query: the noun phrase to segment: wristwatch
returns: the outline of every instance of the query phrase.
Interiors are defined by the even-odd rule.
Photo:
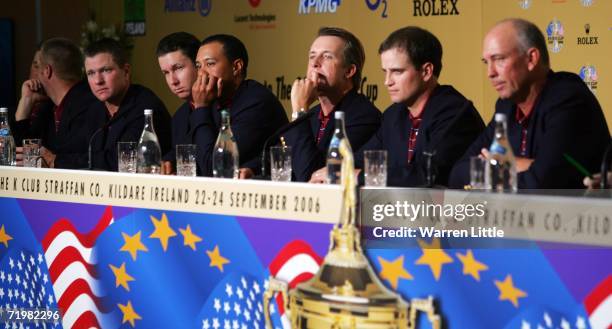
[[[295,120],[303,114],[305,113],[305,112],[304,108],[300,108],[300,110],[296,112],[292,112],[291,118],[293,122]]]

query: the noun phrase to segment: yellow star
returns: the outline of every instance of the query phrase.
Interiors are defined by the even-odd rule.
[[[394,289],[397,289],[399,279],[402,278],[406,279],[411,280],[413,279],[412,275],[406,271],[403,265],[404,259],[403,255],[392,261],[388,261],[379,256],[378,260],[381,265],[380,277],[383,279],[388,281]]]
[[[116,288],[120,285],[126,289],[128,292],[129,290],[128,281],[134,281],[134,278],[129,275],[126,271],[125,265],[125,261],[119,268],[116,267],[111,264],[112,265],[109,265],[112,271],[116,278]]]
[[[165,213],[163,213],[162,218],[158,221],[154,216],[150,216],[151,219],[155,228],[154,232],[148,238],[159,238],[162,245],[163,250],[166,252],[169,238],[173,237],[177,235],[175,231],[169,226],[168,219]]]
[[[453,259],[442,249],[440,247],[440,241],[437,239],[433,239],[431,244],[428,244],[424,241],[418,239],[418,243],[422,250],[423,254],[414,264],[424,265],[423,264],[430,266],[432,272],[434,276],[436,281],[438,281],[440,277],[443,265],[447,263],[452,263]]]
[[[459,253],[455,253],[463,265],[463,274],[468,274],[475,278],[478,281],[480,281],[480,271],[488,270],[488,266],[476,260],[473,255],[472,250],[468,250],[465,255]]]
[[[518,308],[518,299],[526,297],[527,293],[519,289],[514,286],[513,281],[511,275],[507,275],[504,281],[495,280],[495,284],[499,290],[500,294],[499,299],[500,301],[507,300],[511,301],[514,306]]]
[[[139,230],[134,236],[130,236],[123,232],[122,233],[123,238],[125,242],[123,246],[121,247],[120,251],[125,251],[129,252],[135,262],[137,255],[137,251],[148,251],[147,247],[141,242],[141,233]]]
[[[207,250],[206,252],[211,260],[209,266],[211,267],[215,266],[218,267],[221,272],[223,272],[223,265],[231,262],[227,259],[223,257],[222,257],[219,251],[218,245],[216,245],[213,251],[209,251]]]
[[[3,224],[2,227],[0,229],[0,243],[3,243],[8,249],[8,241],[13,239],[9,234],[5,232],[5,228]]]
[[[196,235],[191,231],[190,225],[187,225],[186,229],[183,229],[179,228],[180,233],[183,235],[184,239],[184,245],[187,246],[187,245],[191,247],[195,252],[196,248],[196,243],[203,241],[201,240],[203,239]]]
[[[123,314],[122,324],[127,322],[129,321],[132,327],[135,327],[135,320],[140,320],[142,319],[134,310],[131,304],[131,301],[128,301],[126,305],[118,304],[117,304]]]

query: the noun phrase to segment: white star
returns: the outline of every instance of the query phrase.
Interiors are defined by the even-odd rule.
[[[244,295],[243,297],[243,291],[242,289],[238,287],[236,290],[236,293],[239,299],[243,299]]]
[[[243,313],[244,318],[245,316],[246,321],[250,321],[251,319],[250,312],[248,310],[244,310]]]
[[[255,317],[259,322],[260,318],[260,314],[259,311],[256,310],[255,313]]]
[[[564,329],[571,329],[570,323],[564,318],[562,318],[561,323],[561,328]]]
[[[260,292],[260,288],[259,284],[255,281],[253,284],[253,288],[255,291],[255,293],[259,294]]]
[[[25,263],[25,255],[22,250],[21,254],[21,258]]]
[[[229,298],[230,297],[233,295],[233,291],[231,286],[228,284],[226,284],[226,288],[225,291]]]
[[[50,302],[48,303],[49,305],[53,304],[54,301],[53,296],[49,295],[48,301]]]
[[[234,311],[238,317],[241,313],[241,309],[239,304],[238,303],[234,303]]]
[[[24,275],[25,275],[25,279],[28,280],[29,280],[29,272],[26,271]]]
[[[233,320],[232,323],[232,329],[239,329],[239,327],[240,327],[238,322],[237,320]]]
[[[1,286],[0,289],[0,298],[3,298],[4,296],[5,295],[4,290]]]
[[[23,283],[24,289],[28,290],[26,289],[28,289],[28,284],[26,280],[24,280]]]
[[[8,296],[9,300],[12,300],[13,296],[12,290],[10,289],[8,289]]]
[[[241,323],[241,329],[248,329],[247,325],[245,323]]]
[[[258,322],[255,322],[254,325],[255,329],[259,329],[259,325]]]
[[[15,280],[18,286],[19,285],[21,284],[21,279],[19,275],[17,273],[15,276]]]
[[[209,329],[210,327],[210,323],[209,325],[208,319],[204,319],[206,320],[203,320],[202,325],[202,329]]]
[[[5,278],[5,276],[4,271],[0,271],[0,281],[4,282]]]
[[[41,275],[41,269],[39,268],[37,268],[37,276],[40,277]]]
[[[30,306],[30,308],[33,308],[34,304],[32,299],[30,298],[28,299],[28,303]]]
[[[255,296],[253,292],[254,291],[249,291],[249,295],[250,299],[254,301],[255,300]]]
[[[249,310],[252,310],[252,303],[251,301],[247,299],[246,304],[247,302],[247,306]]]
[[[44,286],[41,286],[41,292],[42,294],[46,294],[46,290]]]
[[[576,325],[577,329],[586,329],[586,325],[584,317],[578,316],[576,321]]]
[[[231,326],[229,320],[225,319],[224,322],[224,329],[231,329]]]
[[[225,313],[228,314],[231,309],[230,304],[229,306],[229,302],[224,302],[224,308],[223,308]]]
[[[243,277],[241,277],[241,282],[244,289],[247,289],[247,282],[245,278]]]
[[[552,328],[552,320],[547,312],[545,312],[543,317],[544,317],[545,324],[547,327]]]
[[[217,318],[213,318],[213,323],[212,327],[215,329],[218,329],[220,326],[219,322]]]
[[[39,264],[42,263],[43,259],[43,257],[42,253],[39,253],[38,256],[38,260]]]
[[[258,301],[257,305],[257,309],[258,307],[259,312],[263,313],[263,307],[260,301],[259,303]]]
[[[9,264],[11,269],[15,268],[14,267],[14,262],[12,258],[10,256],[9,258]]]
[[[22,302],[25,303],[27,299],[26,298],[25,292],[24,294],[22,291],[21,298]]]
[[[48,279],[47,274],[44,274],[43,277],[43,281],[46,285],[48,281]]]
[[[31,264],[34,265],[35,263],[34,257],[31,255],[30,254],[29,259]]]
[[[220,301],[219,299],[215,298],[214,301],[214,307],[217,313],[218,313],[221,308]]]
[[[275,304],[271,304],[270,307],[270,314],[275,314],[276,312],[275,308]]]

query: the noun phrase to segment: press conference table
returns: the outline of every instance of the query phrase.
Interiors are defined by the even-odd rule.
[[[62,322],[64,328],[77,328],[85,326],[155,328],[223,328],[225,323],[250,328],[263,327],[263,313],[260,303],[268,275],[293,283],[312,277],[327,251],[330,231],[340,218],[343,192],[339,186],[163,176],[28,168],[0,167],[0,281],[0,305],[18,308],[57,307],[63,311]],[[612,199],[541,195],[504,195],[473,192],[413,189],[369,190],[361,201],[364,227],[375,225],[396,228],[405,224],[398,218],[372,222],[372,205],[401,202],[454,204],[475,202],[486,203],[487,210],[479,225],[493,225],[504,230],[508,239],[537,241],[537,247],[503,248],[463,248],[441,249],[440,239],[416,239],[415,247],[389,247],[365,250],[375,271],[386,285],[406,298],[434,295],[445,322],[453,327],[498,328],[526,321],[536,327],[546,313],[553,323],[570,322],[574,328],[590,320],[594,327],[610,319],[612,300],[612,235],[611,231]],[[31,274],[29,286],[3,280],[6,273],[23,278]],[[274,311],[275,322],[281,327],[283,309]],[[29,255],[39,271],[27,269]]]

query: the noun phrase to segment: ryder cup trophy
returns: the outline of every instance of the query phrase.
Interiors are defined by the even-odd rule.
[[[335,225],[330,235],[331,241],[329,250],[318,272],[310,281],[299,284],[288,293],[287,284],[271,277],[269,287],[264,296],[264,308],[266,328],[272,328],[268,305],[276,292],[281,293],[284,306],[289,315],[292,328],[309,329],[394,329],[416,328],[417,312],[424,312],[434,329],[439,329],[441,324],[439,315],[435,314],[433,298],[414,300],[408,304],[397,294],[389,290],[381,283],[371,267],[361,248],[359,232],[355,226],[356,210],[356,185],[354,173],[354,159],[347,142],[343,139],[340,146],[340,152],[343,157],[341,172],[341,183],[343,187],[343,204],[340,223]]]

